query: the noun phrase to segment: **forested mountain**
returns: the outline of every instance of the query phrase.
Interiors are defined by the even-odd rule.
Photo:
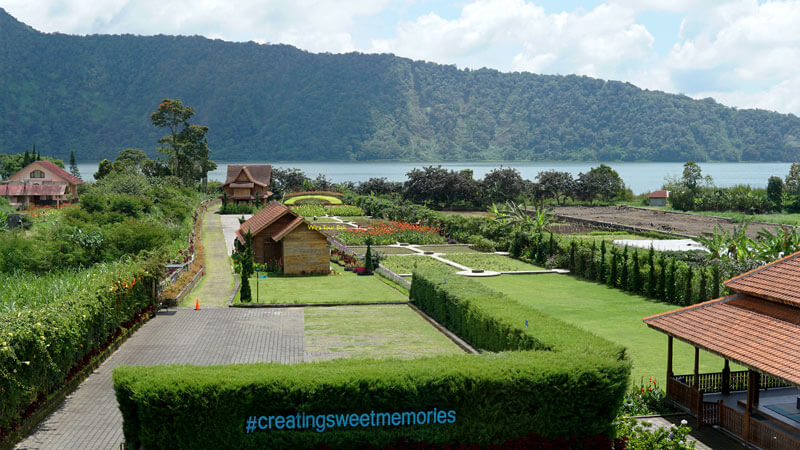
[[[152,155],[162,131],[152,126],[149,117],[163,98],[178,98],[195,108],[193,123],[209,125],[209,143],[215,160],[372,160],[377,159],[436,160],[648,160],[652,161],[719,160],[797,161],[800,151],[800,118],[761,110],[735,110],[712,101],[639,89],[631,84],[576,76],[554,76],[479,70],[459,70],[452,66],[415,61],[386,54],[312,54],[290,46],[227,42],[197,37],[110,35],[77,36],[41,33],[21,23],[0,9],[0,153],[17,153],[34,144],[47,155],[66,159],[72,149],[81,161],[113,156],[124,147],[139,147]]]

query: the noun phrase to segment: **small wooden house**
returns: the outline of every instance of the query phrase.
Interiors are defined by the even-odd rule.
[[[302,217],[281,203],[273,202],[244,222],[236,233],[236,238],[241,244],[245,243],[244,234],[249,230],[252,235],[252,245],[255,263],[267,263],[271,261],[280,261],[283,265],[283,272],[290,275],[305,274],[328,274],[330,270],[330,250],[326,235],[313,226]]]
[[[233,203],[252,203],[257,200],[266,201],[273,193],[268,190],[271,180],[271,165],[240,165],[232,164],[227,166],[227,175],[226,180],[222,187],[229,201]]]
[[[24,207],[49,205],[58,206],[62,203],[77,200],[78,196],[77,186],[84,182],[50,161],[40,160],[31,163],[18,172],[10,176],[6,182],[0,186],[0,196],[7,198],[11,205]]]
[[[651,206],[666,206],[667,199],[669,195],[669,191],[663,190],[658,190],[648,194],[649,204]]]

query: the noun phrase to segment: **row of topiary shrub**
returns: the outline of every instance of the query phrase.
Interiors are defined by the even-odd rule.
[[[41,403],[51,393],[61,388],[73,373],[108,343],[116,333],[138,315],[154,305],[153,291],[165,267],[156,258],[134,260],[126,264],[120,264],[115,272],[102,273],[68,298],[34,308],[0,314],[0,435],[11,428],[31,410],[31,406]]]
[[[511,256],[538,264],[568,269],[577,276],[640,295],[679,305],[690,305],[725,295],[729,292],[723,284],[724,280],[757,267],[759,262],[706,261],[702,255],[698,261],[693,254],[662,252],[610,245],[603,242],[559,238],[552,234],[515,232],[511,237],[509,249]]]
[[[547,439],[613,437],[613,423],[627,387],[630,367],[623,348],[522,305],[469,279],[434,270],[415,275],[410,295],[413,301],[475,347],[499,353],[381,361],[346,360],[290,365],[268,363],[204,367],[183,366],[121,367],[114,371],[114,383],[123,418],[126,443],[131,448],[310,448],[322,445],[337,448],[394,445],[398,442],[413,442],[490,445],[536,434]],[[254,417],[266,426],[269,416],[285,415],[356,414],[419,412],[448,411],[446,423],[405,426],[336,427],[324,429],[257,430],[246,432],[248,418]],[[448,412],[454,411],[451,424]]]

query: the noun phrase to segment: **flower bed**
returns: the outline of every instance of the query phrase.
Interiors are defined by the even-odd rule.
[[[405,242],[413,244],[440,244],[445,242],[445,238],[441,236],[436,228],[411,223],[399,222],[380,222],[369,228],[347,229],[336,235],[337,239],[348,245],[365,245],[367,238],[371,238],[373,245],[384,245],[393,244],[397,242]]]

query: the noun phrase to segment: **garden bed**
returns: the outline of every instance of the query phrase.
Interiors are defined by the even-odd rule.
[[[540,267],[502,255],[487,253],[456,253],[443,256],[444,258],[474,269],[481,269],[498,272],[509,271],[523,271],[544,270],[544,268]]]
[[[418,253],[405,247],[376,246],[372,246],[372,251],[375,252],[381,253],[385,255],[408,255]],[[365,254],[367,246],[349,246],[349,248],[361,256]]]
[[[337,266],[337,274],[310,276],[269,276],[265,279],[259,279],[257,287],[255,276],[249,279],[253,300],[250,304],[257,304],[256,297],[258,293],[258,303],[275,304],[347,303],[361,303],[406,301],[407,297],[374,276],[358,276]],[[233,306],[241,305],[238,291],[233,300]]]
[[[435,253],[449,254],[456,253],[480,253],[480,252],[467,245],[421,245],[416,248],[425,251],[431,251]]]

